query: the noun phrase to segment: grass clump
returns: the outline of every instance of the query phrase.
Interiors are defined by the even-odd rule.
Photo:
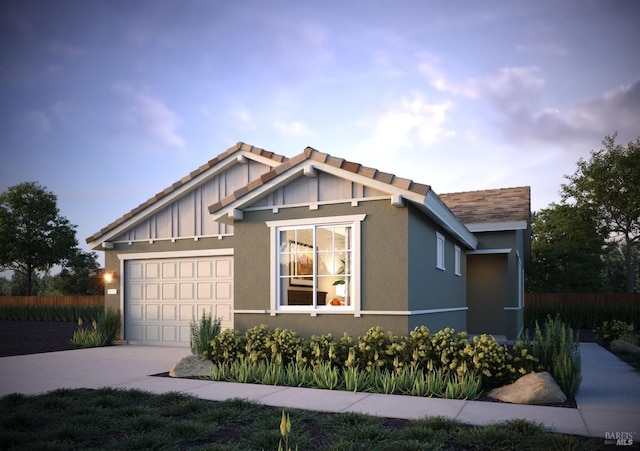
[[[99,311],[96,316],[92,321],[92,328],[83,328],[83,321],[81,317],[78,320],[78,330],[74,332],[71,342],[76,346],[84,348],[95,347],[108,346],[113,344],[117,338],[120,325],[120,316],[119,311],[108,308],[108,309]]]
[[[550,373],[568,398],[574,398],[581,382],[581,359],[578,347],[578,338],[571,328],[562,322],[559,317],[554,318],[548,317],[542,328],[536,323],[535,333],[531,346],[531,352],[539,361],[540,367]]]
[[[212,347],[211,342],[221,333],[221,319],[219,318],[212,319],[211,312],[207,316],[203,308],[201,319],[198,321],[192,320],[190,324],[190,346],[192,354],[198,356],[203,360],[211,357],[212,353]]]

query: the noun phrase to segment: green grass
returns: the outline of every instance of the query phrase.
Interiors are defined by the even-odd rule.
[[[106,388],[97,390],[82,389],[76,390],[63,389],[36,396],[13,394],[0,398],[0,441],[3,449],[29,450],[68,449],[140,450],[145,449],[276,450],[282,438],[279,428],[283,410],[239,399],[222,402],[207,401],[174,392],[158,395],[142,391]],[[487,449],[497,450],[580,449],[599,449],[603,440],[555,434],[534,423],[516,420],[484,427],[471,427],[443,417],[428,418],[412,421],[373,417],[355,413],[332,414],[290,409],[284,409],[292,421],[288,441],[292,449],[388,450]]]

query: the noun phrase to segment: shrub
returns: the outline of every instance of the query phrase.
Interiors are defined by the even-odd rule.
[[[465,374],[467,369],[465,358],[468,354],[465,350],[468,345],[467,336],[466,332],[461,332],[456,334],[454,329],[448,327],[437,332],[432,339],[432,343],[433,351],[437,360],[433,359],[435,363],[444,369],[451,371],[455,371],[459,374]]]
[[[567,397],[574,397],[579,387],[581,380],[581,361],[578,347],[577,336],[574,336],[573,330],[567,326],[557,317],[553,320],[550,316],[544,324],[544,336],[540,327],[537,323],[531,351],[545,370],[549,371]]]
[[[619,340],[625,341],[636,346],[638,345],[638,336],[634,333],[625,333],[621,335],[620,334]]]
[[[370,371],[374,368],[385,368],[390,369],[392,365],[395,345],[398,341],[398,338],[390,332],[385,333],[379,326],[370,328],[364,336],[359,337],[357,345],[355,348],[355,357],[358,367]]]
[[[425,326],[420,326],[415,328],[406,336],[401,337],[398,342],[393,345],[395,355],[398,357],[398,366],[409,365],[407,366],[416,365],[425,370],[429,362],[435,358],[433,350],[432,339],[432,335],[429,329]]]
[[[210,341],[211,349],[211,359],[215,362],[226,362],[242,358],[244,355],[246,344],[246,337],[244,336],[237,330],[225,329],[218,334],[214,339]]]
[[[78,318],[78,330],[74,332],[71,342],[78,347],[98,347],[112,345],[115,341],[118,334],[120,323],[120,316],[118,310],[108,309],[100,311],[92,321],[92,329],[82,328],[83,322],[82,318]]]
[[[245,366],[260,370],[259,379],[266,377],[272,380],[275,375],[263,374],[267,367],[263,363],[278,365],[285,369],[277,378],[292,381],[289,385],[307,384],[312,374],[324,386],[334,387],[338,384],[346,386],[349,391],[359,390],[362,386],[377,385],[382,392],[392,390],[401,393],[425,393],[441,395],[446,388],[447,378],[443,387],[436,387],[435,392],[429,385],[432,381],[421,376],[439,372],[458,378],[455,383],[470,386],[472,392],[476,381],[481,381],[481,388],[491,388],[505,382],[511,382],[520,376],[538,368],[538,361],[527,349],[522,340],[510,350],[488,335],[476,337],[469,343],[466,333],[447,328],[432,335],[426,326],[416,327],[408,336],[398,337],[377,327],[372,327],[354,344],[353,340],[346,332],[338,341],[330,334],[314,336],[307,340],[300,338],[294,331],[278,328],[272,331],[264,324],[250,329],[243,335],[236,331],[224,330],[211,341],[211,358],[218,366],[216,370],[218,375],[234,374],[236,380],[238,368],[232,365],[237,360],[242,360]],[[370,379],[365,373],[375,373]],[[248,377],[243,374],[239,378]]]
[[[617,339],[626,334],[633,334],[635,327],[633,323],[630,324],[624,321],[615,319],[611,321],[604,321],[601,327],[595,329],[594,332],[596,332],[599,338],[601,338],[607,343]]]
[[[220,318],[213,319],[210,312],[207,316],[203,308],[201,319],[198,321],[192,320],[190,324],[190,346],[192,354],[198,356],[203,360],[211,356],[211,341],[221,332],[221,322]]]

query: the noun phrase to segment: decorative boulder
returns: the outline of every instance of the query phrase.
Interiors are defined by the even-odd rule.
[[[494,389],[486,395],[490,397],[505,402],[520,404],[560,404],[566,402],[566,397],[553,378],[550,373],[546,372],[535,373],[535,372],[523,376],[513,383],[505,386]]]
[[[199,356],[190,355],[183,358],[170,370],[169,375],[172,377],[208,377],[211,375],[211,371],[213,367],[213,363],[209,360],[200,360]]]
[[[640,353],[640,347],[626,341],[620,340],[613,340],[610,344],[610,349],[613,353],[620,354],[633,354]]]

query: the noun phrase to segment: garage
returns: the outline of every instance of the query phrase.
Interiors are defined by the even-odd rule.
[[[124,263],[125,285],[124,283],[125,339],[129,344],[190,347],[190,323],[192,319],[201,317],[203,312],[221,318],[223,328],[233,328],[233,256],[202,256],[200,257],[127,260]]]

